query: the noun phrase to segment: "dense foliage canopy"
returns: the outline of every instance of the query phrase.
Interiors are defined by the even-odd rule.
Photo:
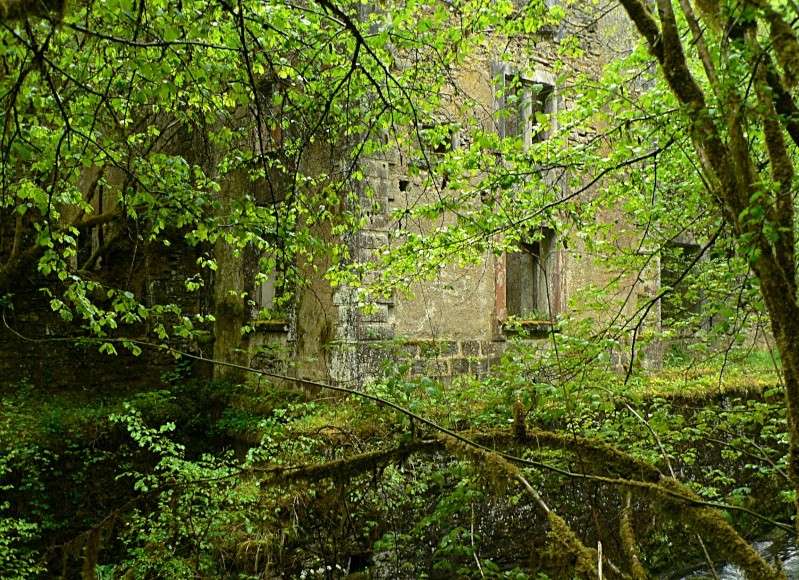
[[[87,393],[80,384],[44,391],[21,380],[4,386],[0,417],[0,507],[0,576],[113,577],[338,577],[358,573],[387,577],[644,577],[668,570],[681,552],[698,561],[734,562],[753,578],[777,578],[784,573],[743,538],[791,529],[799,487],[799,317],[794,250],[799,57],[794,3],[764,0],[563,3],[472,0],[380,3],[259,0],[102,0],[65,4],[0,2],[0,153],[0,303],[4,331],[47,352],[58,341],[78,342],[111,356],[175,354],[175,364],[159,383]],[[279,317],[314,276],[350,291],[365,312],[383,295],[413,292],[448,269],[468,267],[524,245],[543,226],[611,272],[606,284],[583,287],[548,331],[546,349],[520,339],[490,376],[439,384],[396,362],[370,383],[346,387],[305,380],[287,388],[263,369],[213,382],[189,363],[200,359],[247,369],[240,342],[252,329],[240,264],[257,283],[279,271],[277,301],[259,317]],[[469,71],[506,57],[533,69],[544,52],[563,107],[534,118],[541,139],[524,139],[486,124],[485,97],[470,90]],[[407,158],[421,194],[389,217],[389,244],[367,260],[351,254],[348,240],[368,224],[376,200],[362,169],[371,158],[391,152]],[[170,289],[142,280],[137,271],[163,257],[183,262]],[[39,299],[62,321],[55,332],[29,333],[40,323],[17,315]],[[665,261],[681,265],[658,285],[640,290]],[[664,346],[671,348],[661,372],[645,372],[646,360]],[[673,255],[686,235],[698,243],[695,256]],[[512,79],[496,93],[515,107]],[[211,357],[203,347],[209,333],[216,335]],[[457,130],[459,147],[444,146]]]

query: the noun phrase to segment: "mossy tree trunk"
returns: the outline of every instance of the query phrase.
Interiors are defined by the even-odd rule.
[[[245,366],[249,363],[249,340],[242,330],[249,320],[248,293],[246,269],[245,250],[230,243],[223,234],[214,244],[214,259],[216,263],[213,292],[214,310],[214,344],[213,359]],[[237,179],[230,179],[224,184],[220,203],[219,216],[223,222],[230,212],[235,200],[243,197],[245,184],[239,183]],[[236,382],[244,381],[245,372],[230,366],[214,365],[214,378]]]
[[[690,121],[691,140],[704,181],[757,275],[782,363],[789,423],[790,459],[789,473],[795,493],[799,499],[799,306],[797,302],[794,229],[794,167],[785,134],[799,146],[799,128],[796,104],[791,91],[795,87],[799,65],[799,41],[785,17],[764,0],[742,1],[736,14],[730,14],[717,3],[698,1],[699,11],[695,13],[691,0],[679,0],[682,18],[677,18],[672,0],[656,0],[654,13],[642,0],[619,0],[660,65],[661,73]],[[767,164],[759,163],[750,138],[755,131],[762,136]],[[705,77],[700,79],[699,67],[689,67],[687,51],[694,51]],[[746,60],[749,78],[740,79],[740,55]],[[678,28],[678,22],[686,22],[689,35]],[[735,66],[729,65],[734,55],[737,60]]]

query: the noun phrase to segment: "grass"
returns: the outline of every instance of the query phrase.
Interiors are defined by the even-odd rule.
[[[697,363],[678,359],[668,360],[660,370],[643,375],[633,384],[629,394],[640,400],[659,397],[664,398],[701,399],[735,394],[739,395],[758,394],[781,385],[781,376],[775,368],[775,361],[767,351],[755,351],[741,357],[730,358],[726,361],[719,357]]]

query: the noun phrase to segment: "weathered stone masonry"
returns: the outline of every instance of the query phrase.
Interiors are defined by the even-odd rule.
[[[331,294],[335,317],[335,338],[323,347],[328,379],[344,383],[359,384],[379,374],[387,365],[408,367],[408,374],[446,379],[463,374],[483,375],[496,365],[512,334],[504,328],[504,321],[520,307],[509,300],[509,292],[519,292],[519,285],[529,284],[511,266],[510,257],[487,255],[484,265],[462,269],[446,267],[437,281],[414,286],[415,301],[395,296],[377,302],[367,314],[357,306],[357,292],[339,288]],[[560,100],[551,66],[556,59],[556,45],[562,30],[549,30],[540,37],[515,39],[502,45],[502,51],[476,55],[460,73],[458,88],[482,105],[474,108],[486,114],[478,121],[485,127],[495,127],[502,135],[506,124],[498,121],[497,112],[504,104],[497,96],[496,80],[523,70],[527,81],[551,87],[552,94],[545,111],[551,115],[561,106],[569,106]],[[368,227],[347,240],[351,255],[357,260],[369,263],[374,256],[391,245],[389,211],[402,208],[425,193],[419,189],[423,177],[413,177],[408,167],[413,161],[402,158],[397,151],[388,152],[361,162],[361,169],[365,177],[364,189],[372,193],[361,200],[368,209]],[[593,269],[591,263],[580,255],[579,247],[567,250],[554,238],[549,242],[547,266],[550,277],[542,293],[546,295],[550,318],[566,308],[572,289],[607,279],[608,273]],[[624,35],[612,20],[607,24],[592,25],[593,14],[586,14],[582,36],[588,56],[570,64],[575,74],[595,72],[608,57],[601,36],[608,35],[608,42],[618,43]],[[549,327],[546,320],[527,321],[526,328],[540,339],[548,337]],[[300,337],[315,321],[299,316],[297,320],[297,333]],[[546,341],[532,340],[531,348],[547,348]],[[302,359],[297,359],[298,373],[304,374]],[[553,187],[563,187],[563,182],[553,182]],[[572,24],[581,25],[579,18]]]
[[[309,284],[298,290],[294,307],[282,320],[254,321],[254,332],[239,342],[233,328],[209,328],[208,342],[190,346],[203,354],[235,359],[259,368],[358,386],[390,367],[406,369],[407,374],[445,379],[460,375],[481,376],[494,368],[513,334],[503,327],[509,312],[509,291],[515,286],[533,284],[509,269],[510,257],[487,255],[483,264],[466,268],[446,267],[435,281],[414,285],[414,301],[395,295],[379,300],[366,312],[358,306],[357,290],[331,287],[321,275],[329,265],[324,257],[302,272]],[[117,359],[103,361],[95,349],[60,345],[45,352],[35,343],[24,343],[4,329],[0,329],[0,375],[10,383],[25,377],[43,385],[59,381],[72,385],[102,377],[102,382],[159,382],[161,374],[175,365],[169,357],[148,357],[146,363],[123,354]],[[461,89],[480,106],[473,111],[484,128],[498,127],[497,70],[509,75],[522,70],[529,82],[551,85],[554,108],[570,106],[559,97],[552,68],[561,31],[554,30],[534,38],[516,38],[477,55],[456,75]],[[412,160],[404,159],[398,151],[389,151],[360,162],[364,179],[361,201],[366,209],[367,227],[346,239],[352,258],[368,263],[391,244],[390,211],[407,206],[424,194],[421,184],[424,178],[409,170]],[[160,247],[139,248],[132,290],[150,303],[177,301],[188,312],[215,312],[214,280],[199,294],[186,294],[182,283],[185,273],[196,271],[196,250],[177,244],[168,250]],[[577,244],[567,250],[556,238],[548,239],[552,279],[546,288],[553,315],[566,309],[574,289],[605,282],[612,274],[596,269]],[[587,53],[578,61],[566,63],[574,73],[595,73],[627,41],[625,32],[611,14],[580,33]],[[43,296],[19,294],[19,307],[10,315],[13,325],[35,336],[75,334],[54,316]],[[220,256],[232,274],[224,281],[231,289],[256,294],[248,264]],[[327,173],[337,161],[324,157],[305,161],[304,174]],[[539,338],[547,338],[549,327],[546,320],[527,320]],[[114,257],[110,254],[103,266],[104,273],[125,279],[127,272],[113,272]],[[245,302],[234,319],[241,324],[254,315]],[[547,349],[547,340],[531,340],[530,349]],[[651,284],[642,284],[639,293],[652,293]],[[532,300],[523,308],[540,307],[541,301]],[[225,341],[215,340],[214,331],[224,334]],[[93,367],[95,372],[83,373],[82,367]],[[324,229],[317,234],[332,240]],[[130,259],[120,259],[127,270]]]

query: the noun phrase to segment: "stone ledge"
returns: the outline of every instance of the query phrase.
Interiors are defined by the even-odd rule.
[[[509,335],[526,334],[530,338],[544,338],[553,332],[559,332],[556,326],[556,322],[552,320],[520,320],[512,323],[504,322],[501,323],[502,332]]]
[[[250,323],[256,332],[265,333],[287,333],[289,329],[289,321],[284,319],[271,319],[267,320],[257,320]]]

